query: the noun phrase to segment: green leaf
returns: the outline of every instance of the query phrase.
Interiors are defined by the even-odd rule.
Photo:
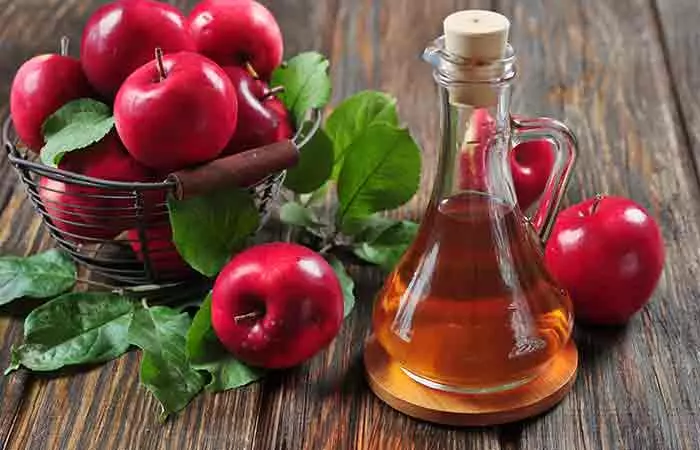
[[[284,86],[284,91],[277,95],[282,101],[287,109],[291,112],[297,126],[301,124],[310,109],[324,107],[330,99],[331,93],[331,81],[328,74],[329,62],[324,56],[316,52],[304,52],[292,58],[273,72],[271,79],[271,86]]]
[[[170,308],[161,306],[151,307],[145,306],[136,312],[128,333],[130,343],[142,349],[143,354],[141,362],[140,377],[142,382],[161,404],[162,410],[160,417],[162,421],[170,414],[182,410],[204,387],[204,377],[191,366],[186,354],[186,336],[191,322],[188,313],[180,313]]]
[[[128,298],[108,293],[69,293],[38,307],[27,316],[24,326],[24,343],[12,350],[11,365],[5,373],[17,369],[21,365],[33,371],[50,371],[73,365],[103,362],[113,359],[125,353],[129,346],[128,332],[134,313],[133,303]]]
[[[334,162],[333,143],[327,135],[322,129],[318,129],[314,135],[304,146],[300,148],[300,159],[296,166],[288,169],[284,183],[285,187],[297,193],[302,194],[311,192],[322,186],[330,177]]]
[[[337,189],[340,207],[338,218],[341,225],[348,219],[368,216],[373,213],[398,207],[412,198],[418,188],[420,179],[421,159],[420,150],[406,129],[399,129],[387,124],[372,124],[360,138],[353,142],[348,150],[339,176]]]
[[[368,242],[373,240],[385,230],[395,225],[398,221],[376,214],[369,216],[349,218],[343,223],[341,229],[342,233],[353,238],[354,242]]]
[[[356,256],[366,261],[377,265],[388,271],[393,269],[411,244],[415,238],[419,228],[418,224],[408,221],[394,222],[394,224],[388,227],[383,226],[377,229],[365,232],[366,242],[359,242],[354,245],[354,252]]]
[[[46,143],[41,150],[41,159],[43,163],[50,166],[57,167],[64,154],[76,150],[83,149],[99,141],[111,131],[114,125],[114,119],[109,106],[93,99],[84,98],[71,101],[60,108],[45,121],[42,129]]]
[[[181,201],[169,197],[168,205],[175,244],[180,254],[192,267],[208,277],[215,277],[235,252],[244,246],[247,238],[257,230],[260,218],[250,192],[240,189],[215,191],[203,196]]]
[[[344,317],[347,317],[352,311],[356,301],[354,293],[354,282],[347,272],[341,261],[333,256],[329,256],[327,259],[337,276],[342,288],[344,299]]]
[[[76,277],[76,267],[72,260],[62,252],[56,249],[52,249],[42,253],[25,258],[12,256],[0,258],[0,305],[5,304],[22,297],[41,298],[51,298],[69,290],[74,285]]]
[[[313,211],[296,202],[291,201],[284,204],[280,209],[279,213],[280,219],[284,224],[317,230],[321,229],[324,225],[316,216]]]
[[[331,113],[326,122],[325,128],[334,145],[334,156],[333,179],[337,179],[344,160],[345,153],[350,146],[365,133],[370,126],[375,123],[386,123],[392,125],[398,125],[398,116],[396,106],[396,99],[386,93],[375,91],[362,91],[346,99]]]
[[[187,353],[192,366],[196,369],[208,372],[211,378],[206,387],[208,391],[219,392],[244,386],[262,378],[265,372],[261,369],[249,367],[234,358],[223,346],[218,339],[211,324],[211,294],[205,300],[200,309],[195,316],[187,335]]]
[[[321,186],[317,189],[311,193],[307,194],[303,194],[299,196],[300,200],[303,205],[310,206],[317,205],[323,203],[326,198],[328,192],[330,187],[331,183],[327,182]]]

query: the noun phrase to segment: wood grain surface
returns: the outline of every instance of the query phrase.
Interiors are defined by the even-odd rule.
[[[45,377],[21,372],[0,379],[0,448],[4,449],[649,449],[700,449],[700,242],[700,182],[697,169],[700,158],[700,36],[698,0],[527,0],[460,1],[456,0],[265,0],[279,19],[286,39],[286,55],[314,48],[331,57],[335,101],[364,88],[382,89],[398,97],[401,116],[424,147],[424,170],[421,193],[397,214],[418,219],[425,207],[436,161],[437,101],[429,68],[418,60],[423,47],[440,32],[442,17],[457,9],[486,6],[503,12],[513,19],[512,39],[520,61],[513,106],[514,112],[557,117],[570,125],[580,138],[581,156],[566,200],[571,203],[599,192],[627,196],[646,206],[659,221],[667,244],[664,274],[652,302],[623,329],[576,328],[580,356],[580,372],[572,391],[555,410],[540,417],[502,427],[467,429],[433,426],[398,414],[372,395],[364,381],[360,355],[368,331],[372,299],[383,278],[379,271],[353,268],[358,285],[359,305],[332,346],[308,363],[238,391],[198,397],[181,415],[163,425],[157,421],[157,403],[138,384],[138,355],[133,353],[98,368]],[[0,0],[0,113],[6,113],[10,81],[22,61],[38,53],[54,50],[62,33],[79,42],[80,30],[90,13],[105,0]],[[0,157],[0,254],[24,255],[52,245],[47,234],[32,211],[5,159]],[[0,364],[7,365],[10,345],[21,338],[21,306],[0,309]],[[194,1],[171,2],[188,10]]]

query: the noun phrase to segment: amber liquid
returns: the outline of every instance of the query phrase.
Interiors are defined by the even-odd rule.
[[[559,288],[544,268],[541,246],[529,224],[510,206],[485,194],[473,192],[451,197],[430,208],[413,245],[387,280],[375,304],[373,322],[376,337],[385,350],[412,376],[433,387],[468,392],[485,392],[511,388],[533,379],[569,340],[572,327],[571,302],[564,290]]]

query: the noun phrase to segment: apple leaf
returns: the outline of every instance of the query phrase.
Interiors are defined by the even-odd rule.
[[[379,228],[371,229],[365,231],[363,238],[368,240],[364,242],[356,242],[354,245],[354,252],[356,256],[366,261],[379,266],[388,271],[393,269],[415,238],[420,225],[410,221],[398,221],[387,227],[383,225]]]
[[[342,168],[339,175],[337,187],[339,204],[338,222],[342,225],[348,220],[367,216],[373,213],[398,207],[412,198],[419,186],[421,166],[421,157],[419,148],[406,129],[400,129],[386,123],[372,124],[364,134],[354,141],[346,151]]]
[[[312,138],[304,145],[300,149],[300,158],[297,165],[287,170],[284,185],[294,192],[301,194],[310,193],[323,185],[330,177],[334,162],[333,143],[323,129],[318,129]]]
[[[41,150],[41,161],[45,164],[53,167],[57,167],[64,154],[76,150],[83,149],[101,140],[112,130],[114,123],[112,112],[109,106],[93,99],[85,98],[71,101],[63,106],[45,120],[42,129],[46,143]]]
[[[324,227],[324,225],[316,216],[313,211],[296,202],[288,202],[281,206],[279,213],[280,219],[284,224],[306,228],[313,230],[318,230]]]
[[[265,373],[264,370],[247,366],[234,358],[223,346],[218,339],[211,324],[211,294],[205,300],[197,313],[187,334],[187,341],[186,346],[188,357],[193,368],[210,373],[210,380],[205,389],[212,392],[219,392],[245,386],[263,377]]]
[[[304,52],[295,56],[274,71],[271,78],[271,86],[284,86],[284,91],[278,94],[285,107],[290,111],[296,125],[300,126],[303,122],[308,111],[314,108],[322,108],[329,102],[331,94],[331,82],[328,72],[329,62],[322,54],[315,52]]]
[[[250,193],[244,189],[218,190],[195,198],[180,201],[170,197],[168,203],[171,224],[173,229],[173,239],[178,251],[188,264],[205,276],[215,277],[236,251],[245,246],[246,240],[258,229],[260,218]]]
[[[398,125],[398,117],[395,98],[385,93],[376,91],[362,91],[346,99],[331,113],[326,122],[325,129],[333,143],[334,155],[333,179],[337,179],[342,166],[346,150],[359,138],[365,133],[369,126],[375,123],[386,123],[392,125]]]
[[[191,323],[189,315],[163,306],[150,307],[145,305],[137,310],[128,331],[129,342],[142,350],[140,374],[141,381],[161,404],[162,410],[160,419],[165,420],[169,414],[182,410],[204,387],[204,377],[190,365],[186,352],[186,336]]]
[[[52,249],[45,252],[24,258],[11,256],[5,257],[0,257],[0,305],[5,304],[22,297],[41,298],[41,299],[54,297],[69,290],[75,284],[76,274],[76,267],[72,260],[64,253],[56,249]]]
[[[26,317],[24,327],[24,342],[12,349],[11,364],[5,373],[18,369],[20,365],[35,371],[52,371],[67,366],[108,361],[125,353],[129,347],[128,332],[134,313],[134,304],[127,298],[109,293],[69,293],[38,307]]]
[[[353,310],[356,300],[354,293],[354,282],[347,272],[342,262],[334,256],[328,256],[327,260],[335,272],[341,285],[344,298],[344,317],[347,317]]]

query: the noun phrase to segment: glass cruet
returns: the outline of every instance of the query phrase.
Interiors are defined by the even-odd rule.
[[[444,34],[424,50],[423,59],[432,65],[439,96],[440,121],[438,166],[431,197],[416,238],[395,269],[390,273],[376,299],[373,312],[373,330],[377,341],[390,358],[412,379],[426,386],[450,392],[473,393],[497,392],[519,386],[537,377],[571,339],[573,318],[570,298],[549,274],[544,264],[542,246],[547,237],[568,181],[576,155],[576,139],[564,124],[549,118],[515,118],[509,111],[511,85],[515,77],[515,51],[506,43],[501,57],[488,61],[462,57],[446,50]],[[547,139],[556,155],[554,168],[534,213],[528,219],[518,206],[510,173],[509,156],[514,144],[534,139]]]

